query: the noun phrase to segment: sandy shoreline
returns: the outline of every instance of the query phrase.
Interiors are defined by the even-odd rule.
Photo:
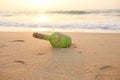
[[[68,28],[70,29],[66,28],[67,29],[61,28],[34,28],[20,27],[6,27],[2,26],[4,27],[0,27],[0,32],[67,32],[71,33],[75,32],[79,33],[83,32],[81,33],[120,33],[120,30],[110,30],[96,29],[83,29],[75,28],[77,29],[70,28],[72,29]]]
[[[69,48],[52,48],[49,42],[47,41],[35,39],[32,36],[32,32],[0,32],[0,80],[120,80],[120,33],[84,33],[76,32],[78,33],[73,32],[69,33],[64,33],[71,37],[73,41],[73,45]],[[51,32],[43,32],[46,34],[51,34]]]

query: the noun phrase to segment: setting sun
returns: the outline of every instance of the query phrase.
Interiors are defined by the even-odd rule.
[[[47,3],[49,3],[53,0],[30,0],[35,4],[41,6],[45,6],[49,4]]]
[[[51,1],[52,0],[32,0],[33,2],[40,3],[47,3]]]

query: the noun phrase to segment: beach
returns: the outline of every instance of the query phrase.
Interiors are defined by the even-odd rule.
[[[0,32],[0,80],[120,80],[120,33],[102,33],[74,32],[62,32],[65,34],[71,37],[72,39],[72,44],[70,48],[53,48],[48,41],[33,38],[32,35],[33,32]],[[50,35],[54,32],[40,32],[46,34]]]

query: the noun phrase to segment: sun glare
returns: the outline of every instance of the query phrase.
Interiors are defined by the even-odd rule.
[[[38,17],[38,22],[44,23],[47,22],[48,19],[47,18],[44,14],[40,14],[39,19]]]
[[[38,5],[42,7],[46,6],[47,5],[52,1],[50,0],[32,0],[33,4]]]

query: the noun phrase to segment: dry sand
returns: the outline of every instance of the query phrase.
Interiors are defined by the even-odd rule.
[[[73,45],[69,48],[52,48],[49,42],[47,41],[36,39],[32,37],[32,33],[30,32],[0,32],[0,80],[120,80],[120,33],[69,33],[64,33],[72,37],[73,43]],[[44,32],[47,34],[51,34],[51,32]]]

